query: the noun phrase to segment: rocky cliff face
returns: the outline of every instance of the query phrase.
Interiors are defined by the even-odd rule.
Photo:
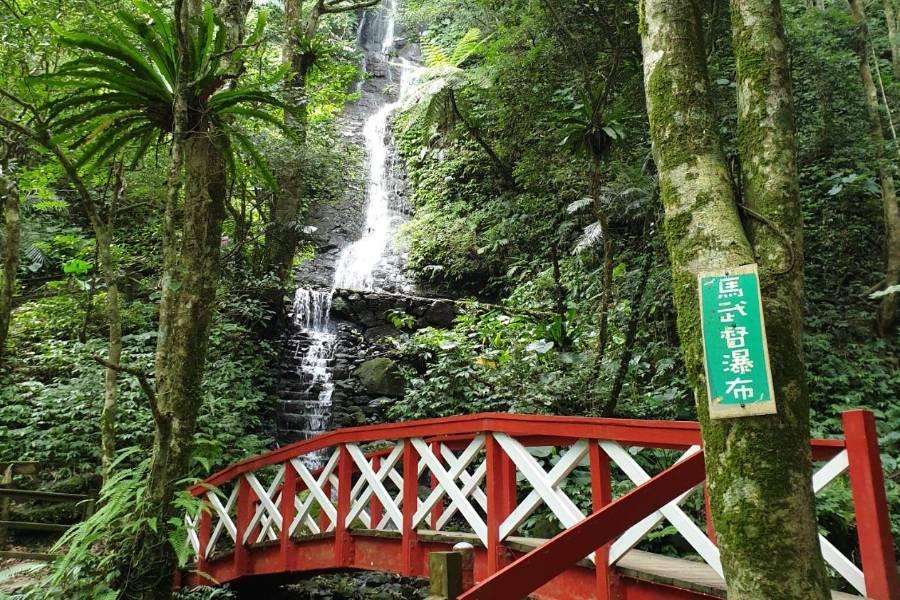
[[[388,338],[401,338],[413,330],[425,327],[449,327],[461,310],[452,300],[374,291],[334,290],[331,302],[330,315],[336,329],[336,341],[333,354],[328,361],[333,387],[330,400],[329,429],[383,422],[386,405],[403,394],[403,380],[396,359],[394,344]],[[295,343],[286,345],[280,366],[278,436],[280,442],[285,443],[308,437],[310,401],[309,383],[298,370],[297,356],[303,356],[309,349],[310,339],[287,332],[287,339]],[[389,316],[394,310],[408,316],[403,330],[396,328]]]

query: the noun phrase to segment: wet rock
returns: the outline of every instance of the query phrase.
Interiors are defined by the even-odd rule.
[[[451,326],[457,315],[457,308],[454,302],[447,300],[437,300],[427,309],[423,315],[427,323],[436,327],[446,328]]]
[[[365,361],[352,373],[362,384],[366,391],[372,394],[393,397],[403,396],[405,384],[399,368],[395,362],[385,357],[379,357]]]

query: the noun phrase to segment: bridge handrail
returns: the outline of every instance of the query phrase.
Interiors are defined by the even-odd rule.
[[[227,580],[254,573],[250,553],[256,542],[277,542],[284,570],[296,570],[299,548],[296,535],[334,535],[334,567],[351,565],[354,545],[350,530],[360,527],[401,535],[401,573],[421,575],[422,563],[416,530],[426,524],[436,531],[455,523],[471,530],[485,546],[488,574],[499,572],[506,560],[502,545],[517,532],[541,505],[568,531],[580,530],[600,511],[619,503],[612,494],[612,466],[638,489],[668,473],[697,468],[702,443],[699,426],[696,422],[631,420],[489,413],[446,418],[348,428],[290,445],[232,465],[191,488],[193,495],[204,498],[205,509],[185,517],[199,572],[206,572],[224,551],[234,554],[224,574]],[[845,472],[850,473],[864,571],[821,535],[820,540],[825,561],[862,594],[877,600],[898,597],[885,495],[872,414],[863,410],[844,413],[845,439],[812,440],[812,459],[823,463],[812,479],[817,493]],[[705,532],[680,506],[697,487],[696,482],[671,500],[670,489],[651,486],[664,494],[647,506],[648,516],[616,525],[616,539],[590,553],[599,581],[609,580],[611,568],[663,520],[670,522],[706,564],[721,577],[723,573],[707,503]],[[634,457],[646,447],[682,451],[671,469],[653,476]],[[577,505],[565,487],[567,478],[586,466],[590,475],[592,506]],[[541,461],[535,446],[556,446],[554,461]],[[570,557],[552,540],[538,553],[559,552],[555,564]],[[314,469],[300,459],[311,454],[325,459]],[[389,447],[366,452],[366,444],[385,441]],[[423,477],[430,480],[430,493],[421,494]],[[634,518],[633,508],[606,511],[607,516],[623,510]],[[668,461],[669,453],[654,457]]]
[[[528,446],[553,445],[552,441],[579,439],[606,440],[652,448],[667,449],[685,449],[702,443],[698,422],[689,421],[668,421],[499,413],[480,413],[467,415],[345,428],[304,440],[240,461],[217,472],[190,488],[192,495],[202,495],[212,486],[219,486],[245,473],[282,463],[286,460],[346,443],[370,443],[390,439],[427,438],[431,441],[465,441],[482,432],[494,432],[514,435],[519,439],[533,437]],[[845,447],[842,439],[813,439],[811,445],[816,460],[831,458]]]

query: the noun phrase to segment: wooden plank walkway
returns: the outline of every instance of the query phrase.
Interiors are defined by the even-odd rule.
[[[639,550],[630,550],[615,565],[620,575],[634,579],[673,586],[721,598],[726,598],[726,584],[711,567],[704,562],[666,556]],[[418,530],[419,538],[428,541],[453,543],[464,541],[476,546],[483,546],[477,537],[469,533],[426,530]],[[528,552],[548,541],[548,539],[511,536],[503,543],[515,551]],[[864,600],[862,596],[832,591],[832,600]],[[590,562],[585,560],[578,563],[582,566],[594,568]]]

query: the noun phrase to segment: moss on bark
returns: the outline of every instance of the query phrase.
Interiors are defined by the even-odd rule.
[[[680,341],[690,382],[696,392],[713,513],[731,599],[794,599],[827,598],[824,571],[815,536],[807,405],[799,340],[801,238],[790,91],[777,3],[733,1],[736,56],[739,66],[740,148],[748,201],[767,216],[768,224],[752,224],[749,238],[741,221],[717,130],[717,122],[710,99],[699,7],[691,0],[644,0],[641,13],[645,85],[652,137],[666,219],[666,235],[673,271],[673,288]],[[721,269],[753,262],[760,263],[770,351],[779,415],[713,421],[709,418],[697,292],[697,273],[702,270]]]

